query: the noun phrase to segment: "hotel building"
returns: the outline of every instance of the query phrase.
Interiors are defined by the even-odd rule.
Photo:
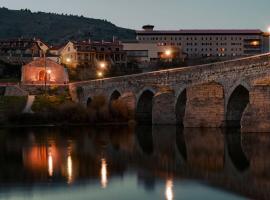
[[[258,29],[242,30],[154,30],[154,26],[150,25],[145,25],[147,26],[143,26],[143,30],[137,31],[137,41],[140,43],[153,43],[159,46],[172,46],[179,47],[182,51],[188,55],[188,58],[220,57],[225,57],[227,58],[248,56],[265,53],[269,52],[269,33],[266,33]]]

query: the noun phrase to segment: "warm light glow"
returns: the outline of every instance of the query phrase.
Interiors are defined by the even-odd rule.
[[[72,166],[72,159],[70,155],[69,155],[67,159],[67,169],[68,183],[70,184],[72,181],[72,177],[73,179],[72,174],[73,171]]]
[[[173,180],[172,179],[168,179],[166,182],[166,187],[165,194],[166,200],[173,200],[174,196],[173,191]]]
[[[68,57],[66,60],[67,63],[70,63],[71,61],[70,57],[69,59]]]
[[[103,77],[103,72],[99,72],[101,71],[97,72],[97,76],[99,77]]]
[[[105,62],[101,62],[99,65],[101,69],[105,69],[106,67],[106,63]]]
[[[270,27],[269,25],[268,30],[267,28],[269,35],[270,33]]]
[[[51,74],[51,70],[47,70],[47,73],[50,74]]]
[[[49,152],[48,157],[48,172],[49,176],[53,176],[53,158],[51,152]]]
[[[101,184],[102,188],[106,188],[108,183],[107,174],[107,164],[105,159],[101,159]]]
[[[260,45],[259,44],[259,42],[258,41],[255,41],[251,42],[251,45],[256,46]]]
[[[168,50],[165,51],[165,55],[167,56],[171,56],[172,52],[172,51],[168,49]]]

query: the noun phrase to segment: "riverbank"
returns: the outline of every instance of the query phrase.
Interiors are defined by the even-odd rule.
[[[0,108],[3,107],[1,112],[0,123],[0,127],[22,127],[61,126],[99,126],[129,124],[129,123],[134,124],[134,115],[132,114],[118,101],[113,102],[108,108],[105,98],[101,96],[94,98],[91,104],[91,106],[85,107],[80,104],[73,102],[68,94],[63,94],[61,95],[39,95],[35,97],[30,113],[26,113],[22,112],[26,105],[26,101],[27,97],[2,97],[0,100]]]

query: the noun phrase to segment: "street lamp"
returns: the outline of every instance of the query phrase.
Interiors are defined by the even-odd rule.
[[[98,70],[97,75],[100,79],[101,78],[103,77],[103,72],[99,71]]]
[[[71,58],[67,58],[66,61],[68,63],[72,62],[71,61]]]
[[[170,49],[168,49],[165,51],[165,55],[168,57],[171,56],[172,52]]]
[[[100,62],[99,65],[100,69],[104,69],[102,70],[106,69],[107,65],[106,62]]]

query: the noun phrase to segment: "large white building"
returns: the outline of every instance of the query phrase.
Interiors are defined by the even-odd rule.
[[[254,55],[269,52],[269,33],[266,33],[258,29],[242,30],[154,30],[154,26],[150,25],[145,25],[147,26],[143,26],[143,30],[137,31],[137,41],[140,43],[154,43],[160,46],[174,46],[178,47],[191,58],[214,57],[238,57]]]

